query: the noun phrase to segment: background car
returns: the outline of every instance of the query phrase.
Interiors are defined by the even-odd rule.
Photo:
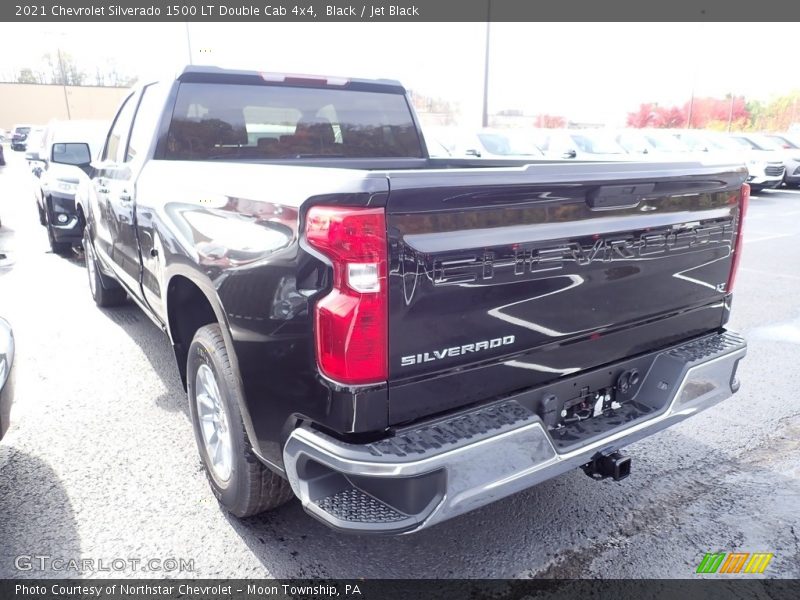
[[[712,131],[696,130],[670,130],[671,134],[679,139],[693,151],[711,153],[720,157],[733,158],[742,162],[747,166],[749,174],[748,179],[752,190],[756,192],[765,188],[773,188],[779,186],[783,177],[784,168],[781,155],[773,150],[756,149],[748,140],[739,138],[747,134],[726,134]]]
[[[87,179],[89,164],[101,147],[108,129],[108,123],[104,121],[52,121],[42,136],[41,144],[26,151],[26,157],[31,162],[34,179],[34,191],[40,223],[46,227],[51,248],[54,253],[67,254],[74,244],[81,243],[82,233],[75,205],[75,196],[81,181]]]
[[[691,153],[690,148],[673,135],[658,130],[642,129],[626,129],[616,132],[614,138],[617,143],[630,154],[643,155],[648,158],[663,160],[675,160],[683,155]]]
[[[750,174],[748,182],[753,190],[757,191],[761,189],[779,187],[783,181],[786,169],[784,163],[784,156],[779,147],[773,142],[757,134],[745,133],[729,134],[728,138],[738,144],[743,150],[747,159],[748,170]]]
[[[485,128],[474,132],[461,130],[454,128],[432,128],[425,131],[424,136],[431,156],[471,157],[489,159],[512,159],[543,158],[543,153],[522,130],[514,129],[497,129]]]
[[[466,148],[466,154],[487,158],[524,158],[535,157],[540,158],[544,156],[542,151],[520,130],[481,129],[473,136],[469,136],[475,141],[474,148]]]
[[[4,148],[2,144],[0,144],[0,166],[4,166],[6,164],[4,154]]]
[[[744,160],[742,156],[743,150],[739,145],[730,140],[722,134],[715,131],[706,131],[699,129],[660,129],[660,135],[671,136],[677,140],[691,152],[705,152],[717,154],[731,155],[732,154]]]
[[[13,397],[13,391],[12,368],[14,359],[15,347],[13,333],[10,324],[4,319],[0,317],[0,439],[2,439],[8,429],[10,421],[10,410]]]
[[[784,149],[794,150],[795,149],[800,149],[800,133],[795,134],[791,133],[764,133],[763,136],[770,139]]]
[[[560,130],[556,129],[540,129],[531,131],[531,139],[536,146],[542,150],[547,157],[552,158],[590,160],[631,160],[627,153],[607,130],[593,129]]]
[[[455,151],[455,141],[458,137],[458,130],[452,127],[438,126],[428,126],[423,128],[423,135],[428,152],[431,157],[436,157],[440,158],[453,156]]]
[[[25,135],[26,137],[22,149],[27,152],[30,149],[38,149],[42,142],[45,128],[40,126],[31,127]]]
[[[31,125],[15,125],[13,131],[11,141],[11,149],[15,151],[25,151],[27,144],[27,139],[32,127]]]
[[[784,162],[786,170],[784,176],[784,183],[790,187],[796,187],[800,186],[800,134],[783,133],[779,134],[763,134],[763,136],[779,146],[783,149],[784,157]]]

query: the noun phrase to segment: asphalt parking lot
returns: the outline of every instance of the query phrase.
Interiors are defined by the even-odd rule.
[[[134,567],[133,561],[184,559],[185,571],[165,574],[192,577],[609,577],[691,577],[705,552],[771,552],[775,555],[764,576],[800,578],[800,242],[800,190],[768,191],[752,197],[746,228],[745,253],[737,282],[731,327],[747,336],[750,350],[739,372],[742,390],[730,400],[663,433],[627,448],[633,459],[633,476],[621,482],[594,482],[577,470],[510,498],[415,535],[398,538],[339,535],[307,516],[296,500],[273,513],[240,521],[220,510],[201,471],[184,396],[168,340],[133,304],[102,311],[92,303],[82,259],[51,255],[45,231],[38,223],[29,176],[22,154],[8,151],[8,165],[0,171],[0,314],[13,324],[17,343],[16,398],[9,435],[0,443],[0,578],[77,576],[76,571],[55,570],[49,560],[42,571],[19,556],[93,560],[95,569],[116,559],[128,561],[122,571],[83,571],[84,575],[150,577],[166,573]]]

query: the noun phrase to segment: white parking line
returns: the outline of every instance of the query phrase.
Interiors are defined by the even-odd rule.
[[[771,240],[788,237],[791,237],[796,234],[786,233],[788,234],[781,234],[767,235],[759,237],[748,237],[745,233],[744,243],[758,242]]]
[[[749,213],[746,218],[746,222],[753,219],[766,219],[764,218],[775,219],[776,216],[781,218],[791,216],[800,215],[800,210],[795,210],[793,211],[785,212],[781,212],[777,214],[773,212],[765,213]]]
[[[800,281],[800,276],[793,275],[781,273],[778,273],[745,267],[739,267],[743,271],[750,272],[768,276],[773,277],[783,278]]]

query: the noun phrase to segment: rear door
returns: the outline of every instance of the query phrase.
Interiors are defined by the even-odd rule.
[[[127,287],[142,296],[141,288],[143,260],[140,251],[140,233],[137,227],[136,196],[136,181],[154,144],[158,120],[163,109],[162,84],[149,84],[129,100],[121,110],[107,142],[101,177],[96,189],[99,198],[104,198],[105,212],[108,235],[106,246],[107,257],[110,265]],[[147,249],[154,247],[147,227],[144,234]],[[148,303],[153,299],[153,295],[148,295]],[[159,299],[160,293],[156,293],[155,298]],[[155,256],[147,256],[151,261]]]
[[[390,422],[396,423],[498,396],[647,351],[720,327],[726,317],[726,294],[744,169],[678,164],[551,163],[516,169],[461,169],[445,171],[391,173],[387,218],[390,248],[389,323]]]
[[[133,219],[133,207],[130,186],[131,173],[130,166],[125,160],[129,135],[138,100],[138,94],[132,94],[126,99],[118,112],[107,139],[96,174],[92,182],[96,213],[95,249],[107,265],[113,269],[118,279],[131,290],[137,290],[139,278],[138,254]]]
[[[143,297],[157,318],[163,321],[164,308],[161,271],[160,265],[163,259],[159,254],[160,242],[156,239],[153,224],[153,211],[150,205],[139,196],[137,182],[147,160],[152,156],[160,120],[164,109],[165,95],[168,90],[165,83],[153,83],[143,87],[131,131],[126,151],[125,163],[128,168],[129,177],[124,186],[124,191],[132,200],[125,206],[133,212],[133,225],[129,236],[133,244],[129,251],[132,270],[140,284]],[[151,198],[150,203],[158,199]]]

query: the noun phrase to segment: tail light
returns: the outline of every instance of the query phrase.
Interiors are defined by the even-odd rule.
[[[317,362],[321,371],[335,381],[347,384],[363,384],[376,383],[387,379],[388,328],[387,255],[386,225],[383,209],[316,206],[310,209],[307,215],[305,232],[308,243],[333,263],[333,290],[317,302],[315,310],[315,335]]]
[[[740,262],[743,246],[743,225],[749,203],[750,191],[750,185],[746,183],[742,185],[741,194],[741,198],[739,206],[739,212],[736,235],[735,245],[733,251],[733,256],[731,269],[728,281],[726,287],[726,292],[732,292]]]

